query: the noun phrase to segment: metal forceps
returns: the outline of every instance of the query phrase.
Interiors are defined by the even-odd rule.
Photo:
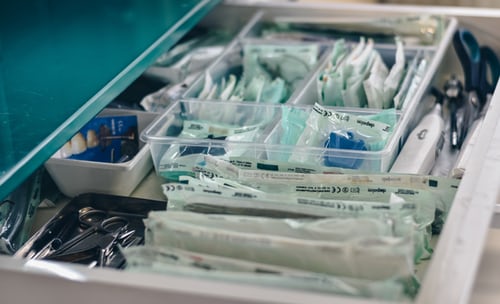
[[[459,139],[459,146],[464,141],[468,128],[477,117],[487,102],[489,97],[493,92],[499,78],[500,72],[500,62],[494,51],[490,48],[485,46],[481,47],[472,33],[465,29],[460,29],[455,32],[453,39],[454,47],[462,66],[464,73],[464,88],[468,95],[465,105],[466,109],[461,127]]]
[[[110,216],[104,211],[87,207],[78,210],[78,219],[80,228],[85,229],[74,237],[63,243],[59,240],[55,239],[52,241],[57,242],[58,246],[52,248],[52,251],[45,256],[49,259],[76,262],[88,261],[91,260],[96,261],[98,266],[105,266],[108,259],[112,253],[114,247],[122,236],[131,233],[127,231],[129,222],[126,218],[119,216]]]

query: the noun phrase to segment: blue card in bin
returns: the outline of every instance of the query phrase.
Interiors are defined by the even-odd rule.
[[[68,158],[73,159],[114,163],[124,162],[132,159],[139,150],[137,117],[133,115],[128,116],[120,116],[96,117],[86,124],[67,144],[69,147],[65,145],[65,154]]]

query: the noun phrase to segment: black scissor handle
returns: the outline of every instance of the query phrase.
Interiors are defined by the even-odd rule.
[[[453,42],[455,50],[459,58],[464,71],[464,86],[466,91],[478,89],[480,78],[480,72],[481,53],[479,45],[476,39],[473,34],[469,31],[465,29],[460,29],[455,32],[453,39]]]
[[[486,94],[492,94],[496,87],[500,74],[500,63],[499,59],[496,54],[491,48],[485,46],[481,48],[481,61],[480,72],[479,91],[481,95],[481,100],[486,101]]]

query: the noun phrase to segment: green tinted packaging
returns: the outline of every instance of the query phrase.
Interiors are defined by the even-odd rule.
[[[203,223],[202,218],[206,219],[206,215],[191,213],[170,211],[161,213],[151,212],[145,221],[145,225],[148,232],[146,236],[146,244],[157,246],[166,246],[213,255],[243,259],[255,262],[294,268],[309,271],[335,275],[373,280],[383,280],[398,277],[410,277],[413,273],[413,241],[409,238],[379,237],[370,237],[340,242],[304,239],[292,237],[273,235],[273,231],[267,231],[263,233],[247,232],[240,230],[227,230],[217,224],[221,219],[212,218],[209,224]]]
[[[139,272],[153,272],[179,276],[183,276],[242,283],[297,289],[359,297],[363,297],[390,300],[402,300],[407,297],[404,293],[404,284],[398,278],[380,281],[374,281],[328,275],[272,265],[258,263],[237,259],[210,255],[168,247],[139,246],[124,249],[124,254],[127,260],[126,271]]]

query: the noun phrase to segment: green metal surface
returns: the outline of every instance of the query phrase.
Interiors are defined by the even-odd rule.
[[[0,1],[0,198],[5,197],[48,158],[88,121],[144,71],[161,54],[176,42],[219,2],[218,0],[185,0],[181,1],[165,0],[135,0],[109,1],[17,0],[19,1]]]

